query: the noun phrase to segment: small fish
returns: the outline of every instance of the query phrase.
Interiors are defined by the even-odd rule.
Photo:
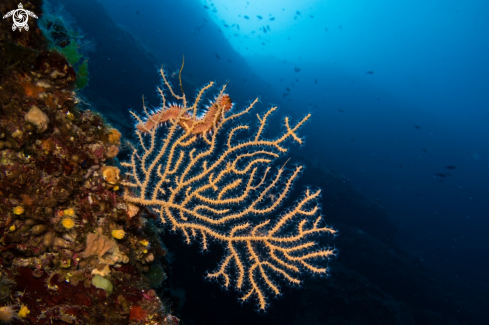
[[[265,45],[267,45],[263,42],[260,44]]]
[[[314,18],[314,16],[312,15],[310,15],[310,18]]]
[[[283,96],[284,98],[289,95],[288,93],[284,93]]]
[[[421,127],[417,125],[414,125],[415,128],[419,130],[420,128],[421,130]]]
[[[274,21],[275,19],[275,17],[273,17],[269,18],[270,21]]]
[[[203,6],[205,9],[209,9],[209,7],[205,5]]]
[[[262,16],[258,15],[257,14],[257,17],[259,20],[263,19]]]
[[[266,27],[264,26],[263,25],[262,29],[264,33],[267,33]]]
[[[423,148],[422,149],[423,152],[427,153],[427,149]]]
[[[318,82],[317,79],[313,79],[315,80],[315,84],[319,83]]]
[[[338,109],[338,111],[343,113],[345,111],[342,109]]]
[[[296,67],[294,68],[295,72],[299,72],[301,69]]]
[[[236,25],[236,26],[239,31],[240,29],[239,24]]]
[[[224,23],[224,27],[229,28],[229,25],[225,24]]]
[[[435,175],[443,178],[447,177],[447,175],[442,173],[436,173]]]
[[[328,30],[328,28],[325,28],[326,33]]]
[[[444,168],[452,170],[457,168],[455,167],[457,166],[450,165],[449,166],[445,166]]]
[[[301,14],[300,11],[296,11],[296,14],[299,15]]]
[[[216,52],[215,54],[216,58],[219,59],[220,59],[220,57]]]
[[[271,31],[271,30],[268,24],[267,26],[266,26],[269,31]]]
[[[249,17],[245,15],[244,17],[245,19],[249,19]]]
[[[368,71],[364,74],[370,74],[371,75],[375,73],[372,71]]]
[[[290,92],[290,89],[288,88],[285,89],[289,92]]]

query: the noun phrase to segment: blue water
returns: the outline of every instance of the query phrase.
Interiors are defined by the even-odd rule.
[[[379,225],[360,214],[353,217],[348,225],[404,252],[428,279],[432,279],[439,295],[426,300],[451,301],[452,306],[425,307],[449,318],[455,324],[486,324],[488,314],[481,309],[489,303],[489,288],[485,280],[489,267],[489,186],[488,160],[489,156],[489,41],[489,4],[485,1],[420,1],[396,2],[383,0],[303,1],[150,1],[112,0],[88,1],[82,5],[70,0],[60,1],[89,39],[94,39],[97,48],[89,54],[92,80],[83,94],[99,98],[98,107],[113,105],[112,113],[129,122],[127,109],[140,110],[141,94],[155,107],[159,103],[154,90],[160,82],[156,72],[162,63],[169,74],[178,70],[185,54],[184,78],[191,94],[211,79],[221,85],[229,81],[229,92],[239,109],[259,95],[262,109],[277,104],[280,114],[297,119],[311,112],[313,116],[302,132],[307,141],[302,147],[292,146],[292,152],[307,159],[317,170],[332,171],[351,186],[353,190],[385,211],[392,228]],[[274,311],[288,312],[290,323],[303,319],[305,324],[329,324],[325,313],[331,300],[320,296],[314,300],[319,306],[304,312],[282,299],[272,302],[271,311],[263,316],[253,311],[253,306],[237,306],[235,292],[222,292],[218,285],[202,281],[203,271],[192,271],[197,281],[185,289],[187,297],[180,315],[187,324],[229,324],[230,320],[243,319],[257,323],[276,323]],[[332,264],[332,276],[317,283],[335,284],[334,264],[346,265],[392,296],[387,287],[397,287],[394,279],[378,279],[363,269],[388,270],[374,255],[361,265],[349,264],[365,248],[343,247],[337,242],[340,254]],[[399,284],[397,302],[402,301],[395,324],[438,324],[441,318],[421,316],[408,310],[422,308],[424,282],[414,294]],[[335,324],[383,323],[381,310],[371,310],[355,322],[347,315],[358,308],[350,307],[336,313]],[[308,295],[306,289],[290,291],[286,295]],[[137,47],[132,56],[118,45]],[[180,253],[190,255],[199,248],[195,245]],[[130,132],[130,124],[121,121],[121,127]],[[344,202],[345,206],[353,206],[356,202]],[[170,240],[180,244],[178,236]]]

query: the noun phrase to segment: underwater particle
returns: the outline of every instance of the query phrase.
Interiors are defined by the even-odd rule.
[[[12,232],[14,232],[16,229],[15,225],[13,225],[8,229]]]
[[[19,317],[24,318],[30,313],[30,310],[26,307],[28,306],[22,305],[21,309],[19,310],[18,315]]]
[[[102,168],[102,172],[103,178],[107,183],[112,184],[116,184],[119,179],[119,175],[120,171],[119,168],[111,166],[106,166]]]
[[[19,215],[23,214],[25,210],[24,209],[22,206],[17,206],[13,209],[13,213],[17,215]]]
[[[68,230],[73,228],[75,225],[75,221],[70,217],[64,217],[61,223],[64,228]]]
[[[36,126],[37,130],[39,133],[43,133],[48,127],[49,119],[47,115],[41,110],[36,106],[32,106],[28,113],[24,116],[25,121],[30,123]]]
[[[111,282],[98,274],[96,274],[92,279],[92,285],[96,287],[97,288],[105,290],[108,294],[112,293],[113,290],[113,286]]]
[[[9,323],[15,319],[17,319],[18,318],[16,313],[12,307],[13,306],[3,306],[5,307],[0,307],[0,321],[3,323]]]
[[[120,239],[124,238],[125,234],[124,230],[113,230],[112,233],[111,232],[113,238]]]

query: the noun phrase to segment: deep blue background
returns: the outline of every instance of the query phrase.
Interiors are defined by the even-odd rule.
[[[186,71],[196,77],[199,86],[207,80],[231,80],[231,91],[238,89],[240,95],[250,100],[259,94],[265,106],[270,103],[263,96],[265,92],[282,109],[299,117],[309,112],[315,114],[306,131],[307,142],[301,153],[321,161],[324,167],[334,170],[352,181],[361,193],[381,202],[401,228],[405,242],[426,264],[447,269],[455,276],[483,276],[489,271],[487,262],[481,265],[484,256],[489,256],[488,226],[489,222],[489,173],[486,166],[489,153],[489,41],[488,3],[484,1],[418,1],[394,4],[388,1],[326,1],[301,12],[301,20],[320,20],[310,24],[303,23],[289,31],[295,35],[303,35],[301,39],[292,38],[288,47],[264,51],[267,55],[262,55],[262,39],[247,41],[254,45],[244,58],[250,70],[256,72],[269,87],[242,88],[244,78],[228,59],[238,56],[225,43],[224,26],[213,25],[209,11],[197,1],[181,1],[177,4],[167,1],[144,2],[103,0],[103,4],[116,23],[125,27],[156,55],[173,61],[164,63],[171,70],[178,70],[181,56],[186,55]],[[267,42],[284,44],[282,32],[275,37],[272,21],[267,21],[273,31],[267,33]],[[297,5],[290,1],[270,12],[274,16],[284,9],[294,12]],[[187,10],[184,21],[177,15],[170,17],[165,12]],[[253,4],[252,0],[248,9],[244,1],[242,15],[252,16]],[[236,16],[231,23],[246,24],[246,19]],[[291,89],[288,101],[281,99],[287,88]],[[445,178],[434,175],[448,172],[452,175]],[[286,53],[291,48],[298,48],[296,53]],[[455,170],[444,169],[450,165],[456,166]],[[329,20],[330,10],[336,15]],[[263,12],[262,17],[268,17],[269,12]],[[239,37],[251,36],[241,33]]]

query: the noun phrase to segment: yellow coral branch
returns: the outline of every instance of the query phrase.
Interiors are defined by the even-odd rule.
[[[257,116],[259,126],[253,135],[238,141],[236,136],[239,131],[251,129],[248,125],[231,125],[238,119],[252,110],[257,103],[257,98],[246,108],[233,114],[227,112],[232,105],[223,85],[212,106],[213,113],[197,119],[197,112],[206,92],[213,86],[212,82],[200,89],[193,104],[189,104],[184,93],[180,96],[173,91],[162,68],[160,74],[172,97],[181,103],[173,105],[168,127],[159,128],[163,114],[149,114],[143,102],[143,109],[149,123],[132,113],[139,124],[136,133],[139,149],[133,148],[129,161],[121,164],[128,169],[128,179],[121,183],[127,188],[124,195],[128,202],[148,206],[156,212],[164,223],[168,223],[175,231],[181,231],[188,244],[194,238],[201,238],[203,249],[208,249],[208,238],[221,242],[226,249],[225,256],[216,270],[207,274],[209,278],[220,279],[225,287],[233,283],[238,290],[247,290],[241,299],[246,300],[255,297],[261,310],[266,308],[268,295],[278,295],[281,291],[275,280],[282,278],[288,283],[298,284],[300,272],[325,273],[327,268],[313,265],[333,256],[335,250],[318,247],[313,239],[316,235],[336,233],[334,229],[320,226],[321,218],[317,204],[321,190],[307,191],[291,208],[280,213],[279,209],[291,192],[293,184],[302,170],[301,165],[289,171],[285,169],[285,164],[272,173],[271,168],[274,161],[287,151],[285,144],[288,139],[302,144],[298,131],[311,116],[306,116],[294,125],[285,117],[285,131],[273,140],[265,138],[264,133],[275,107]],[[158,88],[164,111],[167,102],[163,90]],[[212,135],[201,128],[204,124],[212,131]],[[236,272],[230,271],[234,263]],[[225,129],[229,133],[224,137]]]

